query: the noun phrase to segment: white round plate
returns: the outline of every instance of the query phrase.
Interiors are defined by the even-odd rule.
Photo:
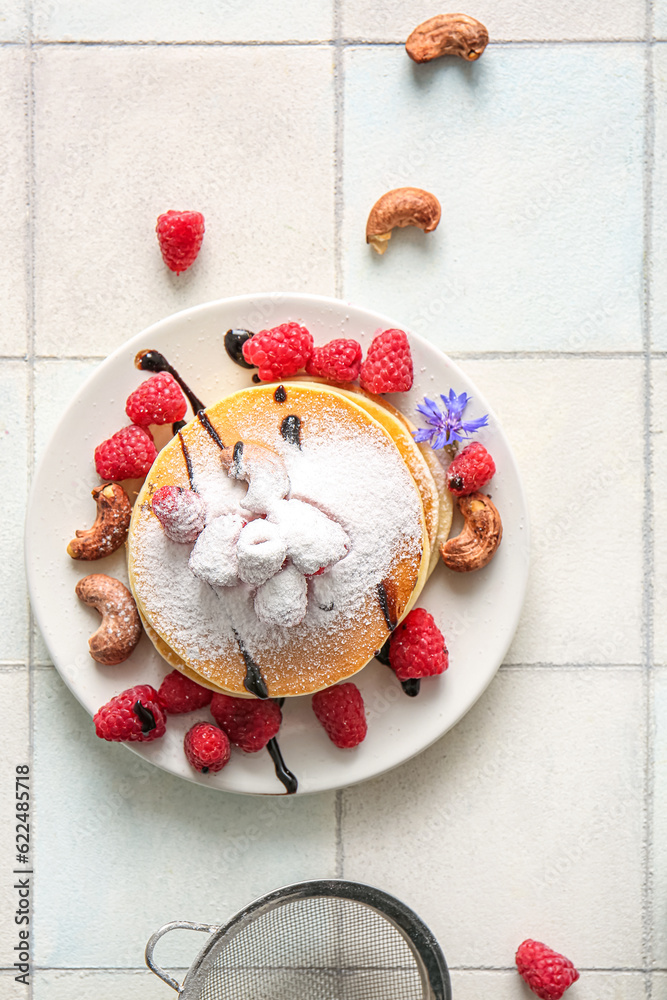
[[[105,360],[73,399],[58,425],[36,473],[29,504],[26,532],[26,559],[31,600],[38,623],[54,663],[68,687],[91,715],[114,695],[135,684],[149,683],[157,687],[169,669],[145,635],[128,661],[113,667],[98,665],[88,654],[88,639],[99,623],[98,614],[80,603],[73,592],[78,579],[96,571],[127,580],[124,549],[94,563],[71,560],[65,549],[76,528],[89,527],[96,511],[89,492],[99,482],[93,462],[94,447],[126,424],[125,398],[147,375],[134,367],[133,360],[138,350],[154,348],[162,352],[207,406],[251,382],[251,372],[229,361],[222,341],[227,328],[263,329],[289,320],[305,324],[319,345],[339,336],[359,339],[365,351],[377,330],[397,326],[389,318],[330,299],[306,295],[270,294],[222,300],[180,312],[139,334]],[[489,425],[478,436],[493,455],[498,470],[491,485],[493,498],[503,517],[504,537],[495,559],[482,571],[458,575],[439,564],[418,602],[432,613],[446,638],[451,664],[443,676],[424,680],[418,698],[406,697],[391,670],[374,660],[353,678],[363,694],[368,716],[368,736],[354,751],[338,750],[313,716],[309,697],[287,699],[279,741],[287,766],[297,775],[300,793],[336,789],[380,774],[421,752],[458,722],[485,690],[503,659],[518,622],[528,575],[528,524],[525,498],[511,449],[490,407],[463,372],[444,355],[415,334],[409,334],[415,369],[415,383],[410,393],[391,395],[390,401],[418,424],[415,407],[424,395],[465,391],[473,397],[466,418],[489,413]],[[283,792],[267,752],[247,754],[235,750],[228,766],[217,774],[199,775],[190,768],[183,753],[183,735],[196,719],[210,717],[207,711],[168,718],[166,737],[151,743],[130,745],[134,751],[164,769],[207,786],[243,793],[279,794]]]

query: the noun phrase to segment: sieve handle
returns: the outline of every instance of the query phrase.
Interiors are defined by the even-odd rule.
[[[150,970],[159,978],[179,994],[183,992],[183,985],[158,965],[154,958],[154,950],[157,943],[168,932],[178,929],[185,929],[208,933],[212,933],[220,928],[216,925],[210,925],[181,920],[168,923],[163,926],[152,935],[147,943],[145,951],[145,961]]]

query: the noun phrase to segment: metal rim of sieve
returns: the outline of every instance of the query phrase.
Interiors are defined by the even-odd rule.
[[[451,1000],[451,986],[446,960],[438,942],[430,930],[415,912],[395,897],[370,885],[338,879],[303,881],[287,885],[258,898],[237,913],[223,925],[213,925],[177,920],[165,924],[150,937],[145,950],[145,961],[150,970],[185,1000],[199,1000],[206,979],[221,950],[238,934],[263,914],[292,901],[326,897],[349,900],[363,905],[379,914],[399,931],[412,953],[421,977],[424,1000]],[[155,945],[164,935],[176,929],[186,929],[211,934],[189,969],[182,984],[156,963],[154,956]]]

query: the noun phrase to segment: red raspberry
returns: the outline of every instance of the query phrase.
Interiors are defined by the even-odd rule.
[[[94,455],[97,473],[102,479],[114,481],[145,477],[158,454],[151,436],[146,430],[136,425],[123,428],[96,448]]]
[[[361,366],[362,349],[359,343],[351,339],[335,339],[321,347],[316,347],[306,365],[306,373],[340,382],[353,381],[358,377]]]
[[[108,741],[138,741],[145,742],[152,741],[163,736],[165,732],[166,722],[165,715],[159,702],[156,690],[151,685],[139,685],[126,690],[112,699],[95,713],[94,722],[97,736]]]
[[[355,683],[347,682],[330,687],[314,694],[312,700],[312,706],[317,718],[334,744],[340,748],[354,748],[363,741],[367,732],[367,724],[362,696]]]
[[[165,486],[160,488],[153,494],[151,502],[153,511],[161,523],[168,538],[175,542],[183,544],[194,542],[205,526],[205,504],[201,497],[194,491],[177,486]]]
[[[167,714],[181,714],[203,708],[209,704],[213,695],[212,691],[203,687],[176,669],[165,676],[158,691],[158,698],[161,705]]]
[[[199,252],[202,243],[204,232],[204,216],[198,212],[179,212],[171,210],[158,217],[156,231],[163,259],[169,269],[179,274],[189,268],[194,262]]]
[[[269,381],[290,377],[306,364],[313,351],[313,338],[306,328],[292,322],[283,324],[274,328],[257,333],[243,344],[243,358],[252,365],[257,366],[260,380]]]
[[[406,334],[402,330],[390,329],[376,336],[372,341],[360,371],[360,383],[362,388],[372,393],[403,392],[410,390],[413,383],[413,366],[410,348]]]
[[[171,374],[164,372],[150,377],[131,393],[126,402],[126,414],[133,423],[146,427],[150,424],[162,425],[181,420],[185,414],[187,407],[187,402],[178,384]]]
[[[478,442],[473,442],[465,447],[450,464],[447,473],[447,484],[450,491],[457,497],[465,496],[477,491],[487,484],[495,473],[496,469],[493,459],[483,445]]]
[[[185,736],[184,741],[184,749],[186,757],[193,768],[202,773],[216,772],[221,770],[230,761],[231,751],[229,740],[226,734],[216,726],[206,722],[199,722],[192,726]]]
[[[390,637],[389,662],[397,677],[401,681],[440,674],[448,668],[448,653],[443,636],[430,613],[420,607],[409,612]]]
[[[216,722],[225,732],[232,743],[246,752],[251,753],[262,750],[266,745],[278,732],[282,719],[281,709],[277,702],[268,699],[264,700],[234,697],[215,693],[212,699],[210,710]]]
[[[544,1000],[559,1000],[570,986],[579,979],[579,974],[570,960],[539,942],[527,938],[518,948],[515,959],[519,973],[531,990]]]

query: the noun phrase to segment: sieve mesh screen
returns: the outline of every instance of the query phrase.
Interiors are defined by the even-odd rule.
[[[411,948],[391,921],[362,903],[344,898],[311,897],[287,902],[254,918],[229,940],[221,942],[203,984],[200,1000],[424,1000],[424,990],[419,966]]]

